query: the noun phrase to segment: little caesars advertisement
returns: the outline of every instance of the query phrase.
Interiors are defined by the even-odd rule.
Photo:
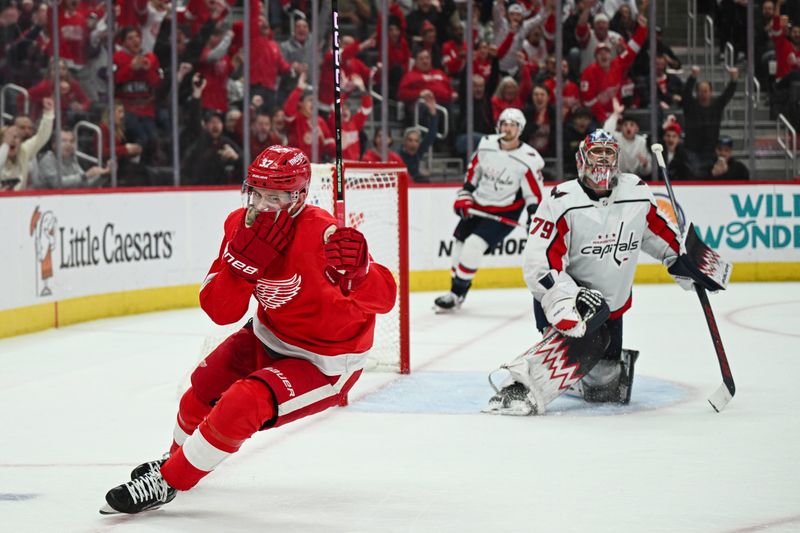
[[[674,189],[679,211],[687,221],[693,222],[702,239],[711,247],[733,262],[763,263],[800,263],[800,186],[796,185],[676,185]],[[450,268],[453,239],[452,232],[458,220],[451,207],[459,187],[445,188],[414,188],[409,190],[410,271],[446,270]],[[527,237],[524,228],[515,228],[505,241],[488,253],[482,268],[520,267]],[[660,208],[668,214],[672,212],[666,189],[663,185],[652,185],[651,189]],[[645,254],[641,254],[641,263],[656,263]],[[545,192],[545,198],[549,193],[549,186]]]
[[[227,192],[210,191],[206,192],[166,192],[111,194],[76,194],[8,197],[0,199],[0,222],[3,228],[4,252],[10,255],[5,261],[0,310],[83,296],[147,288],[192,284],[199,284],[218,251],[224,219],[229,209],[237,206],[235,196]]]

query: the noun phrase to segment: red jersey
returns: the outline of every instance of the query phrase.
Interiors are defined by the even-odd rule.
[[[776,70],[775,77],[779,82],[783,77],[792,72],[800,72],[800,47],[794,46],[790,39],[786,37],[784,30],[781,27],[780,16],[776,14],[773,18],[770,32],[774,45],[776,57]]]
[[[86,55],[89,38],[89,31],[86,16],[80,11],[69,13],[62,9],[59,13],[58,18],[58,28],[60,36],[59,49],[61,59],[65,61],[68,66],[82,67],[86,62]],[[49,51],[52,55],[53,52],[51,40]]]
[[[289,96],[284,104],[288,144],[302,150],[310,160],[312,156],[312,143],[315,142],[311,119],[298,112],[298,105],[303,91],[297,86]],[[335,155],[335,140],[323,117],[317,116],[317,140],[320,144],[319,149],[321,156],[327,155],[331,157]]]
[[[232,212],[225,221],[225,233],[218,258],[213,262],[200,291],[200,305],[216,324],[234,323],[246,314],[251,296],[255,297],[259,305],[253,324],[253,332],[269,349],[282,355],[308,360],[327,376],[350,373],[364,366],[366,354],[373,344],[375,315],[389,312],[395,304],[397,288],[392,273],[382,265],[372,262],[366,280],[348,296],[344,296],[338,286],[331,285],[325,278],[323,272],[327,264],[323,251],[323,234],[337,222],[329,213],[319,207],[308,205],[296,216],[293,226],[293,238],[283,253],[270,264],[264,275],[255,284],[235,275],[228,267],[224,255],[228,243],[242,224],[245,208],[240,208]]]
[[[361,105],[357,112],[353,113],[348,121],[342,121],[341,128],[342,158],[346,160],[351,160],[358,161],[361,157],[361,146],[359,137],[359,133],[364,127],[368,118],[372,112],[372,97],[368,94],[361,95]],[[328,117],[328,125],[331,131],[335,131],[335,113],[331,112]]]
[[[435,97],[436,103],[450,103],[457,97],[454,93],[450,80],[446,73],[439,69],[432,68],[427,72],[423,73],[415,67],[404,75],[401,79],[397,93],[398,100],[405,102],[409,104],[414,104],[423,90],[428,89],[432,91]]]
[[[155,92],[161,81],[158,58],[152,53],[142,54],[150,63],[149,68],[137,70],[133,68],[132,63],[134,57],[125,48],[114,53],[113,60],[115,69],[114,74],[116,96],[124,105],[126,111],[139,116],[150,117],[155,117]]]
[[[620,55],[613,59],[608,71],[604,70],[595,62],[586,67],[581,76],[581,96],[585,106],[591,109],[596,120],[600,123],[604,122],[613,110],[613,99],[615,95],[621,102],[623,94],[622,87],[628,83],[628,78],[627,74],[647,35],[647,28],[639,26],[631,40],[626,45],[626,50]]]

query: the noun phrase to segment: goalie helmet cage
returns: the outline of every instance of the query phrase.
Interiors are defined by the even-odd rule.
[[[396,371],[405,374],[410,372],[409,351],[409,275],[408,246],[407,171],[404,165],[387,163],[344,162],[345,200],[345,224],[362,232],[367,240],[370,253],[374,260],[390,269],[394,275],[398,286],[398,295],[396,305],[390,313],[378,316],[376,320],[375,341],[368,357],[367,370]],[[312,164],[312,179],[306,203],[324,208],[333,215],[336,202],[336,189],[334,179],[335,167],[331,164]]]

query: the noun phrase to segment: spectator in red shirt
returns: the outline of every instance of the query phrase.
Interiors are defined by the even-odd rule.
[[[361,149],[360,132],[363,130],[367,120],[372,112],[372,98],[366,91],[363,80],[359,77],[355,77],[351,82],[355,87],[356,92],[361,93],[361,104],[357,111],[353,112],[345,99],[341,108],[341,129],[342,159],[356,161],[361,159]],[[335,114],[331,112],[328,118],[329,127],[331,131],[335,131]]]
[[[606,119],[613,109],[612,101],[615,96],[620,101],[624,101],[626,95],[623,91],[624,86],[629,87],[632,94],[633,82],[628,79],[628,71],[647,36],[647,21],[641,14],[638,18],[639,27],[632,40],[625,44],[625,51],[617,57],[612,59],[612,51],[609,45],[605,43],[598,44],[595,49],[595,62],[589,65],[583,72],[581,76],[581,97],[585,106],[591,109],[598,123],[604,123]]]
[[[523,103],[519,94],[519,84],[511,76],[506,76],[499,82],[494,94],[491,99],[493,116],[494,122],[497,122],[502,111],[508,108],[523,108]]]
[[[206,87],[202,94],[201,106],[205,110],[217,110],[225,113],[228,109],[228,102],[227,85],[229,77],[234,68],[233,60],[228,54],[233,36],[233,32],[217,26],[202,51],[199,61],[196,66],[197,71],[208,81]]]
[[[775,10],[776,14],[773,18],[771,33],[775,49],[777,68],[775,76],[777,89],[788,89],[793,81],[800,81],[800,23],[790,27],[788,16],[781,16],[780,11],[785,0],[778,0]]]
[[[73,124],[77,121],[86,118],[91,103],[78,82],[74,80],[64,61],[60,60],[60,80],[61,94],[60,105],[62,114],[68,124]],[[48,77],[29,89],[29,97],[32,104],[31,116],[36,119],[40,116],[43,98],[53,98],[54,69],[52,62],[48,70]]]
[[[123,47],[114,54],[114,63],[115,95],[125,105],[126,117],[126,128],[145,145],[145,153],[149,153],[148,149],[153,147],[157,139],[157,133],[155,119],[155,93],[161,81],[161,75],[158,60],[153,53],[144,54],[141,48],[141,35],[139,30],[133,27],[125,27],[118,33]]]
[[[288,74],[294,66],[287,63],[282,54],[279,45],[273,38],[272,32],[265,14],[261,12],[261,2],[257,0],[249,0],[251,7],[250,33],[251,61],[250,72],[251,94],[260,95],[264,101],[263,108],[270,113],[277,107],[276,99],[279,77]]]
[[[401,80],[396,97],[407,106],[410,115],[413,115],[413,110],[423,91],[428,90],[433,93],[436,104],[448,107],[451,102],[455,101],[458,95],[453,89],[450,79],[444,71],[433,68],[430,54],[425,48],[420,48],[415,51],[415,64],[413,69],[405,74]]]
[[[312,111],[314,92],[311,87],[306,81],[306,74],[302,73],[298,79],[298,84],[286,100],[284,107],[288,144],[301,150],[311,159],[313,143],[317,143],[319,153],[321,158],[332,158],[335,154],[335,141],[326,122],[321,116],[317,117],[316,139],[314,136],[314,131],[312,123]]]

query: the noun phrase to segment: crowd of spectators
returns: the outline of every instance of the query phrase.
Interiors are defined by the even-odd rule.
[[[522,109],[528,121],[522,137],[546,158],[556,157],[556,122],[563,121],[564,177],[574,176],[574,154],[585,133],[598,126],[611,130],[620,142],[622,169],[649,178],[652,167],[646,144],[663,137],[672,176],[678,179],[737,179],[744,173],[730,156],[728,138],[719,137],[723,112],[736,91],[738,68],[729,69],[729,84],[717,94],[697,66],[683,66],[658,27],[651,26],[645,16],[649,0],[564,0],[563,4],[563,63],[555,64],[555,0],[473,0],[473,147],[481,135],[493,133],[498,115],[509,106]],[[5,93],[0,168],[3,189],[104,186],[111,172],[108,147],[91,163],[76,157],[76,150],[95,141],[72,131],[81,120],[98,125],[107,143],[112,121],[119,185],[172,183],[171,75],[171,5],[165,0],[114,0],[113,23],[104,0],[58,0],[57,28],[53,29],[52,3],[39,0],[0,0],[0,85],[26,89]],[[320,2],[319,87],[312,87],[311,1],[303,0],[177,0],[177,69],[181,184],[240,184],[246,142],[252,155],[273,143],[291,144],[327,162],[334,157],[333,94],[328,2]],[[415,181],[429,180],[422,157],[430,146],[455,157],[466,157],[466,51],[464,38],[468,0],[390,0],[386,32],[389,43],[388,65],[378,63],[378,46],[381,36],[379,4],[372,0],[340,0],[342,88],[343,93],[342,136],[344,158],[356,160],[379,159],[379,129],[370,140],[365,125],[374,112],[371,91],[379,90],[380,68],[388,68],[389,99],[405,107],[401,144],[388,158],[405,163]],[[756,72],[769,86],[773,107],[796,119],[793,96],[800,82],[800,24],[799,2],[757,1]],[[744,55],[746,0],[699,1],[700,10],[718,18],[721,53],[725,42],[732,42],[741,65]],[[649,30],[657,32],[656,75],[660,129],[645,139],[637,109],[647,109],[650,97]],[[244,102],[244,23],[250,29],[250,101]],[[563,74],[562,109],[555,109],[556,70]],[[52,143],[55,111],[61,113],[60,149]],[[57,67],[59,72],[60,110],[53,105]],[[243,133],[243,106],[250,106],[250,130]],[[114,104],[108,107],[108,76],[113,76]],[[53,61],[55,34],[59,39],[60,63]],[[250,20],[243,20],[243,2],[249,2]],[[116,48],[110,56],[106,44],[112,34]],[[312,123],[314,98],[319,105],[316,125]],[[451,134],[441,139],[445,119]]]

